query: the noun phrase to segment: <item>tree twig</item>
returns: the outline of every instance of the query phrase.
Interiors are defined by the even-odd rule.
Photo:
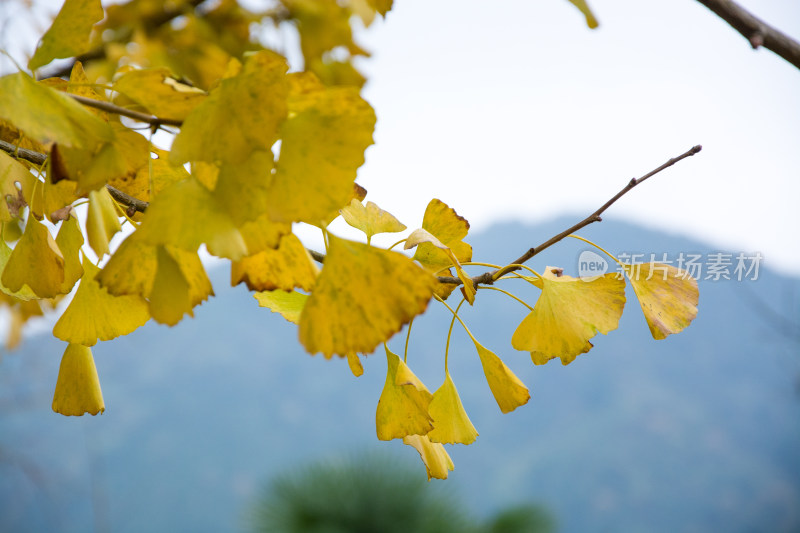
[[[731,0],[697,0],[702,4],[725,21],[749,41],[752,48],[756,49],[762,46],[772,51],[800,70],[800,43],[758,18]]]
[[[175,119],[167,119],[127,109],[108,102],[94,99],[74,94],[67,93],[71,98],[88,107],[91,107],[115,114],[128,117],[138,121],[149,124],[154,128],[158,128],[163,125],[181,126],[183,121]]]
[[[586,218],[536,247],[531,248],[518,258],[509,264],[512,265],[524,263],[536,255],[575,232],[592,223],[601,221],[601,214],[624,195],[636,186],[658,173],[680,161],[701,151],[702,145],[696,145],[689,150],[678,156],[670,159],[660,166],[639,178],[632,178],[625,187],[593,213]],[[492,284],[499,276],[521,269],[517,266],[509,266],[481,274],[471,278],[474,284]],[[462,283],[460,279],[455,277],[439,277],[438,280],[443,283],[458,285]]]
[[[15,157],[40,165],[44,164],[47,158],[46,154],[23,148],[18,147],[10,143],[0,140],[0,150],[4,151]],[[147,209],[149,203],[129,195],[110,185],[105,185],[110,194],[116,201],[134,211],[143,212]]]

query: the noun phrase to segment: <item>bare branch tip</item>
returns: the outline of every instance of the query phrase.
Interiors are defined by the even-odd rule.
[[[691,149],[692,156],[693,155],[701,151],[702,149],[702,145],[698,145],[700,144],[696,145]]]

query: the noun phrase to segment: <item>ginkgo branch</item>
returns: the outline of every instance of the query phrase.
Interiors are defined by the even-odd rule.
[[[586,218],[536,247],[531,248],[509,265],[505,267],[484,273],[471,278],[474,285],[483,284],[491,284],[503,275],[520,269],[522,264],[526,262],[536,255],[570,235],[594,222],[598,222],[602,220],[600,215],[624,195],[636,186],[676,163],[701,151],[702,145],[696,145],[689,150],[678,156],[670,159],[663,164],[639,178],[634,178],[614,196],[593,213]],[[439,277],[438,280],[442,283],[457,285],[462,283],[458,277]]]
[[[47,155],[33,150],[25,149],[4,141],[0,140],[0,149],[19,159],[22,159],[38,165],[44,164],[47,158]],[[147,209],[149,203],[129,195],[112,186],[107,184],[106,187],[110,194],[116,201],[134,211],[143,212]]]
[[[772,51],[785,60],[800,70],[800,43],[758,18],[731,0],[697,0],[703,5],[725,21],[738,32],[747,39],[754,50],[762,46]]]
[[[181,126],[183,121],[175,119],[167,119],[127,109],[105,101],[98,100],[74,94],[68,94],[74,99],[85,106],[94,108],[111,113],[131,118],[135,120],[149,124],[152,128],[156,129],[164,125]]]

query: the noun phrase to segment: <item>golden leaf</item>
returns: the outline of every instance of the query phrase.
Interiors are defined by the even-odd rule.
[[[429,439],[427,435],[410,435],[403,438],[403,443],[416,449],[425,465],[429,482],[431,478],[443,479],[447,479],[448,475],[448,471],[454,470],[454,465],[443,444],[439,443],[432,443]]]
[[[381,209],[372,202],[367,202],[366,207],[358,200],[352,199],[349,205],[341,210],[341,214],[345,221],[351,226],[360,230],[366,234],[368,243],[370,242],[373,235],[381,233],[394,233],[404,231],[407,227],[398,221],[393,215]]]
[[[149,312],[153,319],[160,323],[175,326],[187,312],[192,314],[192,305],[189,294],[189,285],[182,273],[178,264],[166,250],[163,246],[157,246],[157,269],[149,299]]]
[[[518,407],[527,403],[530,398],[529,390],[505,364],[498,356],[473,339],[490,389],[502,412],[509,413]]]
[[[688,326],[696,316],[699,297],[697,282],[685,271],[662,263],[644,263],[635,265],[626,265],[625,270],[630,280],[643,311],[653,338],[659,340],[671,334],[680,332]]]
[[[585,0],[567,0],[571,3],[581,11],[584,15],[586,19],[587,26],[592,29],[597,28],[599,24],[593,13]]]
[[[239,74],[222,80],[219,86],[210,92],[209,96],[189,113],[173,143],[170,158],[171,164],[178,165],[191,161],[223,162],[234,163],[247,160],[255,150],[268,151],[278,138],[278,127],[287,115],[286,99],[288,91],[285,74],[288,68],[285,58],[269,51],[260,51],[250,56]]]
[[[369,353],[401,329],[403,325],[425,310],[433,292],[436,279],[400,253],[374,248],[365,244],[341,239],[331,235],[328,253],[325,264],[302,314],[299,325],[299,339],[309,353],[321,352],[327,356],[334,354],[344,355],[350,352]]]
[[[145,300],[136,295],[114,296],[99,285],[94,277],[101,271],[84,257],[83,263],[84,275],[72,301],[54,326],[53,335],[67,342],[92,346],[99,340],[108,340],[130,333],[145,323],[150,317]]]
[[[36,179],[24,166],[4,152],[0,150],[0,222],[9,222],[14,218],[18,218],[20,208],[25,206],[23,202],[30,203],[31,195]]]
[[[300,319],[301,314],[308,298],[308,295],[293,291],[289,292],[281,290],[258,292],[253,295],[258,302],[260,307],[269,308],[272,312],[281,314],[287,321],[298,324]]]
[[[60,291],[61,293],[65,294],[69,293],[75,284],[83,275],[84,271],[81,264],[80,251],[84,241],[77,219],[74,215],[70,215],[67,219],[63,221],[55,240],[64,259],[64,279]]]
[[[168,69],[164,68],[151,68],[129,70],[116,79],[113,84],[114,90],[135,102],[145,111],[162,119],[185,120],[189,113],[206,98],[206,93],[201,90],[178,82],[172,78]]]
[[[100,0],[65,0],[65,1],[51,26],[44,35],[39,46],[27,65],[29,69],[34,70],[58,58],[75,57],[89,50],[90,46],[89,39],[93,25],[103,19],[104,15]]]
[[[302,243],[295,235],[290,233],[283,237],[277,250],[267,249],[253,255],[231,263],[231,286],[244,282],[250,290],[259,291],[270,291],[276,289],[291,290],[297,287],[309,291],[313,289],[318,270]]]
[[[64,282],[64,258],[55,241],[47,228],[29,215],[24,233],[17,243],[6,264],[1,277],[2,284],[13,293],[17,293],[26,285],[40,298],[52,298],[61,293]]]
[[[85,412],[94,415],[104,412],[105,408],[97,372],[91,350],[89,347],[74,343],[70,343],[63,354],[56,384],[52,406],[54,412],[67,416],[82,416]]]
[[[171,244],[190,251],[196,251],[202,242],[206,244],[210,253],[235,260],[247,255],[247,247],[240,232],[226,210],[221,207],[212,193],[192,177],[169,186],[153,200],[143,217],[142,223],[138,231],[141,240],[153,245],[166,245]]]
[[[281,127],[282,140],[276,174],[270,189],[270,219],[285,222],[304,221],[317,226],[351,202],[357,169],[364,163],[364,152],[373,142],[372,135],[375,123],[375,112],[360,96],[358,89],[353,87],[321,88],[313,89],[311,84],[298,93],[291,95],[289,102],[290,117]]]
[[[376,427],[377,435],[380,440],[389,440],[418,434],[425,435],[433,428],[433,420],[429,414],[428,410],[432,395],[422,383],[399,357],[386,348],[387,362],[387,375],[384,387],[379,400],[376,412]]]
[[[363,367],[357,353],[348,353],[346,357],[347,357],[348,366],[355,377],[360,377],[363,373]]]
[[[403,249],[409,249],[422,244],[430,244],[445,252],[450,261],[456,270],[458,278],[463,282],[463,293],[470,306],[474,303],[476,293],[476,289],[472,280],[463,269],[458,259],[452,250],[424,228],[420,228],[413,231],[408,237]],[[446,299],[453,290],[445,288],[440,283],[441,290],[436,292],[441,298],[443,291],[445,294],[442,299]],[[450,273],[449,268],[445,272]]]
[[[23,283],[21,287],[15,291],[5,287],[1,281],[0,284],[0,291],[5,294],[12,297],[17,300],[23,301],[34,300],[39,298],[27,284],[28,283]],[[8,245],[4,239],[0,238],[0,274],[4,271],[10,257],[13,251]]]
[[[527,315],[512,336],[512,345],[515,349],[530,351],[534,364],[543,364],[555,357],[560,357],[564,365],[570,363],[578,355],[589,351],[593,346],[589,340],[599,332],[605,334],[617,328],[625,302],[624,282],[613,273],[594,278],[590,281],[563,275],[557,277],[559,270],[548,266],[540,281],[542,292],[532,312]]]
[[[109,242],[114,235],[121,230],[118,212],[107,189],[103,188],[89,192],[89,205],[86,223],[86,230],[89,244],[99,258],[109,252]]]
[[[467,220],[460,216],[452,209],[438,199],[433,199],[429,203],[424,214],[422,228],[435,237],[445,248],[436,245],[431,242],[423,243],[418,246],[414,258],[429,270],[436,272],[452,265],[452,259],[445,249],[449,249],[459,262],[469,262],[472,258],[472,246],[462,241],[467,235],[470,226]]]
[[[466,414],[454,383],[447,370],[444,383],[433,395],[428,411],[434,422],[434,428],[427,435],[431,442],[448,443],[453,444],[458,443],[468,445],[476,440],[478,433]]]

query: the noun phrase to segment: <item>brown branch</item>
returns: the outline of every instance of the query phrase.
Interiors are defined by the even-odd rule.
[[[762,46],[772,51],[800,70],[800,43],[756,17],[733,1],[729,0],[697,0],[725,21],[749,41],[752,48],[756,49]]]
[[[47,158],[46,154],[23,148],[18,147],[10,143],[0,140],[0,150],[4,151],[17,158],[31,162],[38,165],[44,164]],[[105,185],[111,196],[118,202],[124,205],[134,212],[144,212],[149,205],[149,203],[129,195],[110,185]]]
[[[575,232],[592,223],[601,221],[601,214],[624,195],[636,186],[658,173],[680,161],[701,151],[702,145],[696,145],[689,150],[678,156],[670,159],[660,166],[639,178],[631,179],[625,187],[593,213],[584,219],[538,246],[530,249],[509,265],[516,265],[524,263],[536,255]],[[474,284],[491,284],[503,275],[520,269],[520,266],[509,266],[484,273],[471,278]],[[461,281],[454,277],[438,277],[439,282],[450,284],[460,285]]]
[[[91,107],[111,113],[131,118],[135,120],[149,124],[156,129],[164,125],[181,126],[183,121],[175,119],[167,119],[127,109],[108,102],[94,99],[74,94],[66,93],[71,97],[78,102],[88,107]]]

